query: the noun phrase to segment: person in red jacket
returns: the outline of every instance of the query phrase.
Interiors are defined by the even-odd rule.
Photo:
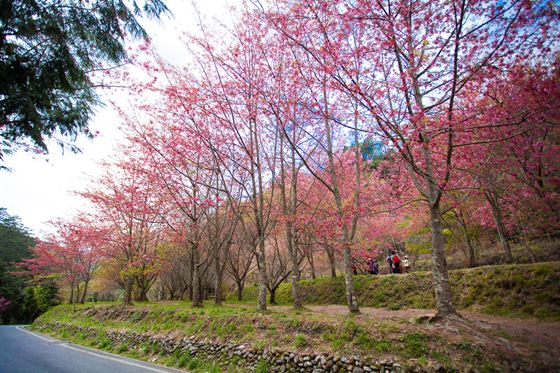
[[[391,257],[393,273],[401,273],[401,261],[398,255],[395,251],[393,251]]]

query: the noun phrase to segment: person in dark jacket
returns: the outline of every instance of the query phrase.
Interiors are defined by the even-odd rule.
[[[379,266],[376,258],[369,258],[368,263],[369,274],[377,275],[379,272]]]
[[[388,255],[386,259],[388,266],[388,274],[391,274],[393,271],[393,266],[392,259],[391,255]]]

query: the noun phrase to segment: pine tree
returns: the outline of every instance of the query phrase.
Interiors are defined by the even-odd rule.
[[[91,81],[90,73],[124,61],[126,57],[125,41],[128,36],[135,38],[148,38],[146,33],[136,18],[144,16],[157,17],[170,11],[161,0],[147,0],[140,6],[135,0],[130,7],[120,0],[0,0],[0,162],[4,155],[22,147],[34,147],[47,151],[46,138],[54,138],[61,146],[65,146],[65,140],[81,135],[91,136],[88,127],[93,108],[99,101]],[[66,145],[70,150],[79,151],[75,146]]]

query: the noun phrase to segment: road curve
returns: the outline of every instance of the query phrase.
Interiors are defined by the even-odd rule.
[[[174,369],[159,366],[132,359],[124,358],[119,356],[57,340],[37,333],[31,332],[19,326],[0,326],[0,373],[97,373],[136,373],[181,372]]]

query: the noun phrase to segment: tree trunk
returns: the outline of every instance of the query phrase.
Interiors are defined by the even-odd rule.
[[[149,288],[145,286],[140,288],[140,296],[139,294],[140,301],[146,302],[147,301],[148,301],[147,295],[148,289]]]
[[[88,289],[89,280],[84,282],[84,288],[80,301],[81,304],[84,304],[85,302],[85,300]]]
[[[507,233],[503,220],[501,208],[498,198],[494,193],[490,192],[485,192],[486,198],[491,208],[495,222],[500,243],[505,254],[506,262],[510,263],[513,262],[513,257],[512,252]]]
[[[477,262],[476,257],[475,248],[471,238],[468,233],[469,232],[464,232],[465,237],[465,241],[468,249],[469,265],[472,268],[477,266]]]
[[[334,250],[332,247],[328,246],[326,246],[326,250],[330,268],[332,278],[336,278],[336,270],[335,255]]]
[[[299,283],[300,279],[300,271],[298,259],[298,250],[296,241],[294,235],[294,229],[292,221],[290,219],[288,230],[290,235],[288,243],[289,243],[291,266],[291,278],[293,302],[293,306],[296,310],[302,308],[302,302]],[[291,169],[290,198],[289,209],[291,218],[295,218],[297,206],[297,180],[296,157],[294,146],[291,149]],[[296,129],[292,128],[292,143],[295,144],[296,140]]]
[[[298,251],[295,245],[294,238],[292,234],[293,227],[290,223],[287,231],[289,234],[289,254],[291,262],[291,283],[292,287],[293,307],[295,309],[300,309],[303,307],[299,288],[300,273],[299,264],[297,256]],[[271,298],[272,300],[272,293]]]
[[[275,305],[277,304],[275,299],[275,295],[277,288],[273,288],[269,290],[270,294],[270,303],[271,305]],[[295,305],[294,303],[294,308],[296,308]]]
[[[243,299],[243,289],[244,287],[242,282],[237,282],[237,300],[240,301]]]
[[[72,287],[72,292],[71,290],[72,298],[71,300],[72,304],[72,309],[74,313],[76,310],[76,302],[78,294],[76,293],[78,292],[77,285],[77,281],[75,280],[73,280]]]
[[[444,248],[444,243],[443,228],[441,218],[441,211],[439,205],[434,206],[430,203],[430,212],[432,239],[432,268],[435,294],[437,310],[436,318],[440,318],[456,314],[452,301],[452,295],[449,283],[447,266]]]
[[[194,282],[195,264],[195,260],[193,255],[193,251],[191,248],[189,258],[190,265],[189,282],[187,285],[188,287],[188,299],[192,302],[194,298],[194,290],[193,292],[194,286],[193,287]]]
[[[217,305],[222,305],[223,295],[223,272],[220,267],[219,259],[219,255],[215,259],[215,269],[216,273],[215,286],[215,302],[213,302]]]
[[[127,275],[125,288],[124,303],[126,305],[130,305],[132,300],[133,281],[133,277],[129,275]]]
[[[310,266],[311,272],[311,276],[314,281],[316,278],[316,272],[314,264],[314,260],[313,251],[311,250],[309,250],[309,252],[307,256],[308,258],[308,262]]]
[[[192,307],[203,307],[202,296],[200,286],[200,278],[198,260],[198,255],[197,248],[195,244],[193,244],[192,247],[193,267],[193,272],[192,295]]]
[[[250,131],[250,148],[254,155],[250,163],[250,170],[252,194],[252,206],[257,234],[258,240],[258,246],[256,250],[257,261],[259,273],[259,292],[257,302],[257,310],[264,313],[267,309],[266,301],[267,289],[267,276],[266,267],[265,244],[265,238],[266,234],[265,230],[264,213],[264,195],[263,178],[260,159],[259,143],[257,127],[255,119],[249,119]]]
[[[347,299],[347,303],[350,313],[360,313],[359,309],[356,295],[355,295],[353,279],[352,264],[351,252],[349,247],[345,246],[343,252],[343,256],[345,271],[344,269],[345,283],[345,287]]]
[[[463,212],[460,208],[456,212],[456,220],[459,224],[462,236],[463,236],[464,242],[467,248],[467,252],[468,266],[472,268],[477,266],[477,262],[474,244],[468,230],[467,221]]]
[[[325,110],[325,116],[324,120],[326,139],[326,143],[327,157],[329,166],[328,169],[331,180],[332,192],[335,202],[339,219],[343,221],[344,217],[344,211],[341,194],[339,186],[334,157],[332,135],[332,128],[330,122],[328,108],[328,101],[326,87],[324,82],[323,89],[323,98]],[[342,231],[341,243],[343,246],[344,273],[345,279],[345,284],[347,299],[347,305],[350,313],[359,313],[358,303],[355,294],[353,279],[352,260],[350,248],[349,232],[347,224],[343,222]]]
[[[291,281],[292,287],[293,307],[296,309],[302,308],[301,298],[299,294],[299,267],[296,244],[293,233],[293,225],[292,220],[295,214],[297,199],[297,191],[296,186],[297,178],[295,164],[295,157],[294,148],[291,149],[291,159],[290,176],[291,174],[289,200],[286,189],[286,176],[283,151],[284,147],[284,137],[280,137],[280,181],[281,202],[283,213],[287,218],[284,225],[285,230],[286,242],[291,265]],[[291,132],[295,135],[295,127]],[[271,304],[273,296],[271,292]]]
[[[267,287],[267,278],[265,257],[264,248],[264,240],[259,243],[259,250],[257,253],[257,259],[259,274],[259,289],[257,309],[258,311],[265,312],[267,309],[266,305]]]
[[[69,297],[69,304],[72,304],[73,303],[74,295],[74,287],[75,285],[73,280],[71,284],[71,289]]]

